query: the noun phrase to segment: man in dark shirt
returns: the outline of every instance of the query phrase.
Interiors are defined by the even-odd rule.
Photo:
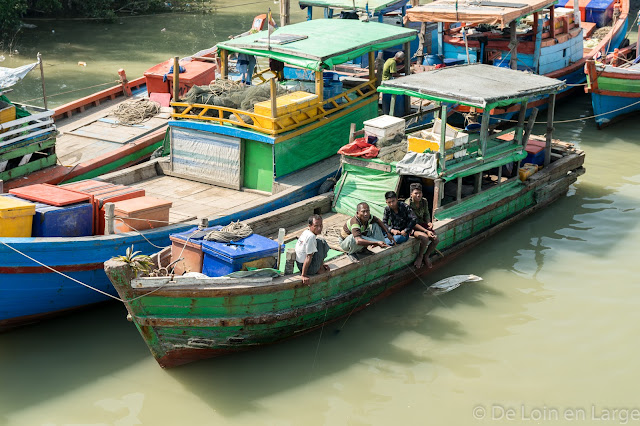
[[[407,204],[398,202],[397,194],[393,191],[388,191],[385,195],[385,199],[387,206],[384,211],[383,218],[383,222],[388,225],[396,243],[402,243],[408,240],[411,235],[420,240],[420,246],[418,255],[414,263],[414,268],[420,268],[425,262],[430,269],[432,266],[429,256],[433,250],[426,250],[430,240],[426,229],[417,223],[417,218],[415,214]],[[385,242],[389,243],[391,239],[385,239]]]

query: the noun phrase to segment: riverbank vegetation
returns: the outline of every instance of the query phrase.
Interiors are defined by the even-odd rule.
[[[43,19],[86,19],[106,21],[112,21],[121,16],[159,13],[172,11],[195,10],[206,10],[205,0],[54,0],[0,0],[0,51],[4,47],[10,50],[21,28],[25,25],[25,21]]]

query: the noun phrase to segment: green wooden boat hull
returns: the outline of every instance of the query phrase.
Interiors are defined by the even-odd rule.
[[[555,162],[523,183],[519,182],[497,194],[485,196],[489,203],[438,221],[435,229],[441,241],[438,247],[444,254],[444,258],[434,259],[434,269],[422,268],[418,270],[410,267],[418,251],[418,243],[414,239],[334,270],[326,274],[312,277],[309,285],[305,285],[296,277],[278,278],[268,285],[249,285],[230,288],[160,288],[145,296],[151,289],[132,289],[133,271],[123,262],[108,261],[105,265],[107,273],[122,299],[131,301],[125,303],[132,319],[159,364],[164,367],[171,367],[200,359],[249,349],[278,342],[318,328],[329,322],[345,317],[443,265],[467,249],[494,233],[562,196],[583,171],[584,153],[580,152]]]

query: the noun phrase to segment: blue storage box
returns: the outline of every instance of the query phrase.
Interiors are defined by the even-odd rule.
[[[608,22],[612,19],[613,15],[614,0],[591,0],[585,8],[585,21],[595,23],[598,28],[606,26]]]
[[[72,237],[89,236],[93,235],[93,205],[88,202],[73,204],[59,207],[35,201],[23,200],[36,205],[32,225],[32,237]],[[22,198],[9,194],[2,195],[22,200]]]
[[[278,252],[278,243],[275,241],[260,235],[253,234],[248,237],[240,240],[236,243],[229,244],[210,241],[202,241],[202,250],[204,254],[202,273],[211,277],[223,276],[233,272],[241,270],[243,263],[270,256],[277,256]]]
[[[204,257],[201,246],[204,236],[212,230],[219,230],[223,226],[215,226],[198,232],[197,226],[187,231],[170,235],[169,237],[172,243],[171,250],[171,261],[172,263],[180,259],[184,259],[175,264],[173,272],[177,275],[181,275],[187,272],[202,272],[203,262]]]

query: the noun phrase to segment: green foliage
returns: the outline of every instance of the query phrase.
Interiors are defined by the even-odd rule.
[[[21,27],[21,19],[27,10],[27,0],[0,0],[0,40],[9,42],[12,39]]]
[[[151,257],[146,255],[139,254],[141,251],[134,251],[133,244],[131,247],[127,248],[125,256],[115,256],[112,260],[118,260],[127,263],[133,269],[136,274],[148,274],[152,270],[155,265]]]

